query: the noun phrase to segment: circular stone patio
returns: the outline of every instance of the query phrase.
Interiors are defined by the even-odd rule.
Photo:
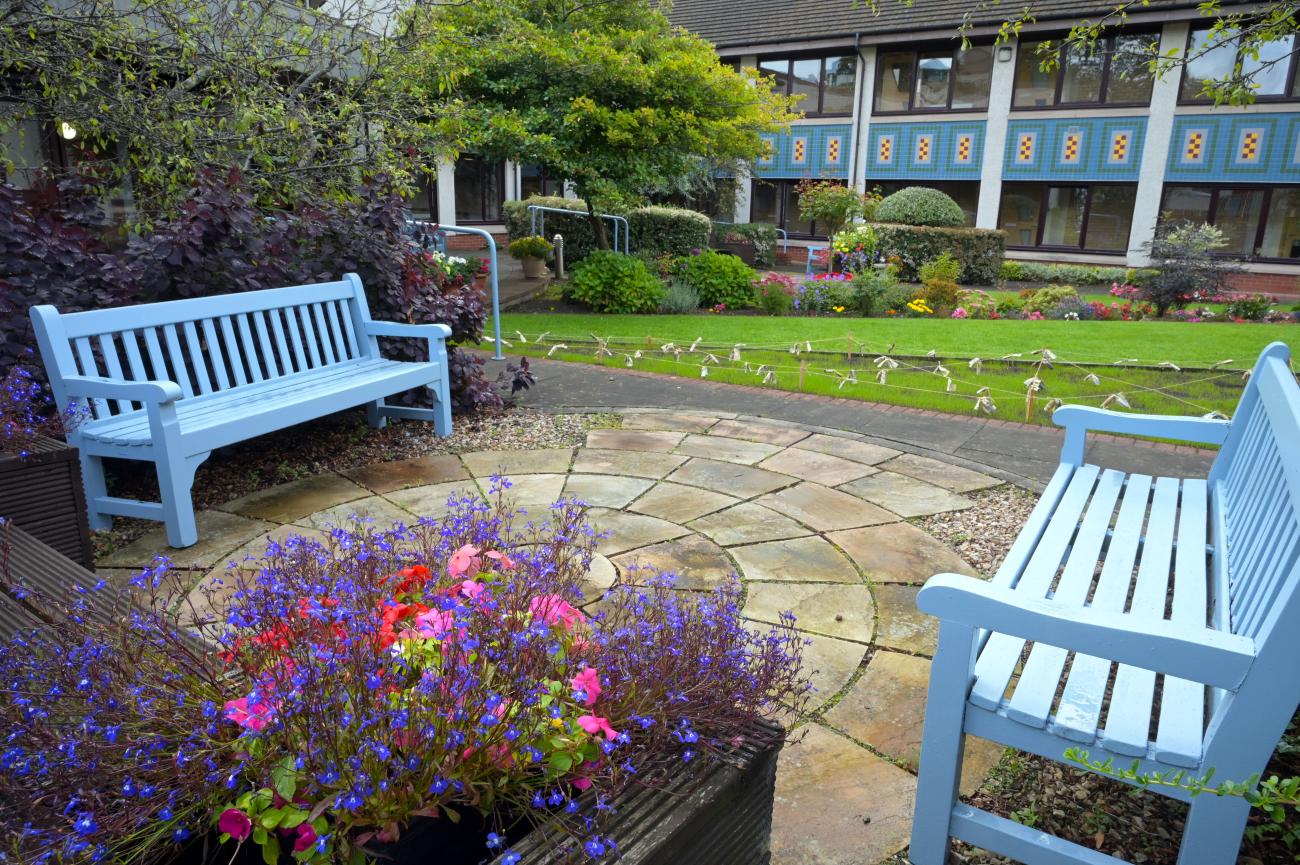
[[[414,516],[441,516],[451,492],[487,488],[489,476],[500,471],[513,481],[512,495],[522,509],[541,509],[565,493],[590,503],[592,523],[606,533],[590,580],[596,590],[607,588],[638,565],[676,572],[683,589],[707,589],[737,572],[745,587],[744,615],[758,623],[776,622],[781,611],[792,610],[809,641],[804,658],[817,690],[800,728],[804,736],[781,754],[774,819],[773,865],[873,865],[900,851],[908,843],[925,694],[937,627],[914,608],[918,585],[938,571],[977,573],[954,552],[906,519],[971,507],[967,493],[1001,484],[1001,480],[961,467],[808,426],[645,409],[625,412],[623,429],[594,429],[583,447],[438,455],[319,475],[257,492],[198,514],[199,543],[171,551],[160,528],[98,561],[101,575],[118,578],[163,554],[194,573],[196,584],[225,570],[226,562],[260,554],[268,537],[318,532],[355,514],[380,522],[411,521]],[[962,792],[977,786],[1002,751],[987,742],[968,745]]]

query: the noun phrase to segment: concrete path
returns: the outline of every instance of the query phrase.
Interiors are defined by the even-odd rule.
[[[732,413],[750,417],[808,424],[850,434],[864,441],[967,466],[1038,491],[1056,469],[1063,436],[1059,429],[837,398],[676,377],[659,374],[556,361],[530,360],[540,382],[522,397],[521,404],[549,410],[613,410],[636,406]],[[1201,449],[1108,436],[1094,436],[1089,445],[1088,460],[1129,472],[1181,476],[1204,476],[1215,452]],[[489,361],[489,374],[495,376],[500,364]]]
[[[101,575],[118,582],[163,553],[191,572],[191,601],[201,612],[209,607],[202,583],[219,578],[232,560],[250,568],[270,537],[315,533],[359,514],[383,523],[443,515],[450,493],[484,488],[495,471],[510,476],[518,504],[536,512],[566,493],[588,501],[594,527],[606,532],[585,593],[593,601],[644,566],[677,573],[683,590],[709,589],[736,572],[744,582],[744,616],[760,629],[791,609],[808,641],[804,666],[817,690],[799,724],[804,737],[781,755],[774,814],[773,865],[875,865],[906,847],[910,830],[926,685],[938,626],[914,607],[919,585],[936,571],[976,572],[954,551],[905,519],[973,507],[969,493],[998,485],[1001,480],[953,463],[919,456],[911,442],[895,447],[806,425],[753,419],[723,410],[726,404],[777,415],[787,403],[818,422],[851,425],[829,405],[767,394],[715,391],[710,412],[643,410],[625,412],[623,428],[592,431],[583,447],[429,456],[316,476],[260,491],[198,514],[200,542],[185,550],[169,551],[161,528],[99,561]],[[971,453],[972,432],[959,423],[881,412],[866,425],[904,440],[915,437],[929,449]],[[600,384],[605,404],[643,392],[657,405],[709,397],[677,381],[628,377]],[[538,396],[593,402],[588,368],[547,365]],[[977,787],[1002,750],[975,740],[968,747],[962,790]],[[1043,437],[1044,461],[1051,441]]]

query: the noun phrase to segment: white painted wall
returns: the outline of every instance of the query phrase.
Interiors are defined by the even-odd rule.
[[[1004,46],[999,46],[995,51],[995,59],[991,77],[990,97],[986,123],[976,224],[976,228],[997,229],[1001,193],[1003,160],[1007,137],[1009,118],[1014,86],[1014,77],[1018,45],[1011,43],[1011,59],[1002,61],[999,56]]]
[[[437,162],[437,184],[436,188],[437,206],[437,220],[441,223],[449,225],[455,225],[455,185],[454,162],[445,158],[440,158]]]
[[[869,138],[870,119],[874,103],[874,85],[876,74],[877,46],[871,45],[862,47],[859,53],[859,71],[853,123],[854,156],[850,168],[849,183],[861,192],[865,192],[870,155],[868,146]]]
[[[1165,170],[1170,146],[1180,83],[1180,74],[1175,70],[1154,82],[1143,146],[1135,204],[1127,253],[1128,266],[1144,266],[1150,261],[1144,249],[1153,238],[1158,218]],[[1181,55],[1185,49],[1190,25],[1186,22],[1172,22],[1163,26],[1159,50],[1163,56]]]

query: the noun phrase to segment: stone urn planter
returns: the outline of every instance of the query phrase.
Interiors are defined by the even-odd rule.
[[[546,273],[546,267],[545,260],[541,258],[532,256],[528,256],[520,259],[521,265],[525,278],[532,279],[542,278]]]
[[[12,521],[30,535],[82,566],[93,567],[93,561],[78,449],[55,439],[40,436],[28,456],[0,453],[0,515]]]
[[[545,260],[553,251],[554,247],[547,239],[539,235],[533,235],[518,238],[510,243],[508,249],[510,255],[520,261],[525,278],[534,279],[543,277],[546,273]]]

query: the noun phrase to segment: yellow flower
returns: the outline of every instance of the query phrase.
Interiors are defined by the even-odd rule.
[[[840,313],[844,312],[845,308],[844,306],[836,306],[832,308],[835,313]]]
[[[550,722],[551,726],[557,729],[564,729],[565,725],[563,719],[559,718],[552,718]]]

